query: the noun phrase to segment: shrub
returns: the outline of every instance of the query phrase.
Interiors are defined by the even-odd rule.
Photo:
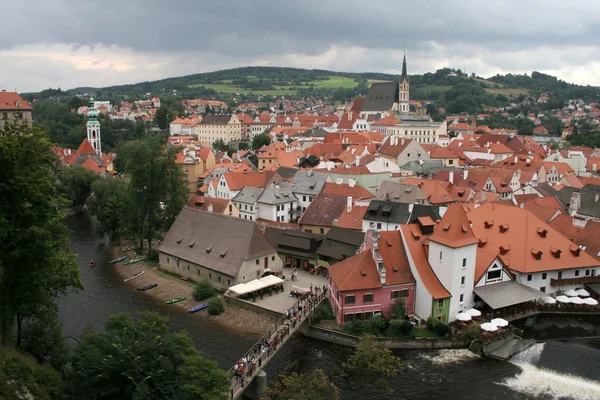
[[[393,331],[398,332],[403,335],[408,335],[412,329],[413,327],[411,323],[403,319],[393,319],[389,321],[389,324]]]
[[[386,329],[388,324],[386,318],[381,315],[377,315],[372,317],[369,321],[369,325],[374,331],[378,331],[380,332]]]
[[[427,328],[430,330],[434,330],[435,326],[436,326],[437,322],[433,317],[429,317],[426,322]]]
[[[152,249],[148,251],[146,255],[146,260],[152,262],[158,262],[159,257],[158,256],[158,252],[154,249]]]
[[[391,314],[393,319],[404,319],[406,315],[406,307],[404,301],[401,299],[396,299],[395,302],[392,307]]]
[[[440,336],[444,337],[448,335],[450,332],[450,327],[442,323],[437,323],[434,328],[433,330]]]
[[[365,326],[364,322],[361,320],[355,320],[349,323],[350,330],[351,329],[354,331],[360,332],[364,330]]]
[[[464,331],[466,335],[469,340],[474,340],[479,339],[482,335],[480,324],[476,322],[473,322],[467,326]]]
[[[195,284],[193,295],[194,300],[199,301],[212,297],[217,293],[209,280],[203,280]]]
[[[403,320],[399,328],[400,332],[405,335],[409,335],[413,328],[413,326],[409,321]]]
[[[328,299],[325,299],[315,308],[313,316],[313,324],[318,324],[322,320],[335,320],[336,317],[332,310],[331,305]]]
[[[219,298],[215,297],[209,300],[207,310],[209,315],[219,315],[225,311],[225,308],[222,301]]]

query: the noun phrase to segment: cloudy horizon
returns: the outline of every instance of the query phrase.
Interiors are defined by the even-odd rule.
[[[269,0],[221,0],[217,2],[140,0],[91,2],[68,0],[33,0],[27,3],[0,0],[3,15],[11,16],[0,25],[0,86],[7,90],[30,92],[51,88],[69,89],[81,86],[101,87],[147,81],[224,69],[256,65],[323,69],[348,72],[369,72],[400,73],[403,53],[406,47],[409,74],[420,74],[444,67],[457,68],[486,78],[497,74],[543,72],[572,83],[600,85],[600,46],[596,40],[600,31],[600,11],[600,3],[584,0],[573,4],[551,0],[507,1],[497,4],[476,0],[463,1],[459,4],[437,0],[417,4],[394,0],[377,0],[367,3],[355,0],[304,1],[291,3]]]

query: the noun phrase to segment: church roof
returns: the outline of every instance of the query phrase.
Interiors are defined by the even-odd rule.
[[[95,154],[96,152],[91,144],[88,140],[89,139],[84,139],[80,145],[76,152],[76,154]]]
[[[404,55],[402,67],[402,79],[404,80],[408,80],[407,70],[406,61],[406,55]]]
[[[372,112],[379,111],[381,112],[391,110],[393,106],[393,104],[399,101],[399,84],[396,82],[382,82],[378,83],[373,83],[370,88],[365,98],[364,104],[360,112]]]

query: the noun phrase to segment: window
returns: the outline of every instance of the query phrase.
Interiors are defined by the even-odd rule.
[[[547,273],[542,273],[542,280],[543,280],[547,279]]]
[[[169,256],[168,258],[167,256],[167,264],[169,264],[170,260]]]
[[[464,258],[462,260],[462,266],[464,269],[467,265],[467,260],[468,259]]]
[[[306,197],[304,194],[303,199],[303,201],[306,202]]]
[[[353,295],[347,295],[345,300],[345,304],[355,304],[355,296]]]
[[[546,287],[544,286],[545,287],[540,287],[540,291],[545,293],[546,291]]]
[[[320,233],[322,234],[326,233],[324,231],[324,228],[320,228]]]
[[[256,261],[256,265],[259,265],[260,262],[258,258]]]
[[[227,280],[227,285],[230,286],[231,284],[230,280]]]
[[[532,281],[532,274],[528,274],[527,277],[527,281]]]
[[[448,161],[448,165],[453,165],[454,161],[455,160],[449,159]]]
[[[576,277],[578,277],[580,273],[580,271],[579,270],[575,270],[574,275]]]
[[[213,274],[209,273],[209,279],[212,279],[212,275]]]
[[[464,294],[461,294],[459,299],[460,303],[463,303],[464,299]]]
[[[442,251],[440,251],[439,254],[439,259],[441,262],[442,258]]]
[[[585,272],[585,276],[589,276],[590,274],[590,270],[586,270]],[[560,278],[560,272],[559,274],[559,280]]]
[[[443,308],[443,298],[442,300],[438,300],[438,308]]]
[[[465,283],[465,276],[462,276],[461,279],[461,285],[463,285],[464,287]]]
[[[272,258],[272,261],[275,261],[275,256],[272,256],[271,260]]]
[[[220,275],[218,278],[218,282],[221,282],[221,278]]]
[[[377,229],[381,229],[382,227],[381,223],[377,223]]]
[[[501,270],[497,270],[495,271],[491,271],[487,273],[487,280],[493,280],[501,278]]]
[[[363,295],[363,302],[365,303],[369,303],[373,302],[373,295],[372,293],[368,293]]]
[[[562,271],[560,271],[559,270],[557,279],[562,279]],[[587,271],[586,270],[586,275],[588,275]]]
[[[400,291],[400,297],[401,297],[405,298],[409,296],[409,291],[408,289],[404,289]]]
[[[391,292],[391,299],[395,299],[399,298],[399,291],[397,290],[395,290]]]

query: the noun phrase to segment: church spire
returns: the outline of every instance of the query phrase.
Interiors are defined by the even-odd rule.
[[[405,81],[408,79],[407,74],[406,59],[406,55],[404,52],[404,55],[402,67],[402,80]]]

